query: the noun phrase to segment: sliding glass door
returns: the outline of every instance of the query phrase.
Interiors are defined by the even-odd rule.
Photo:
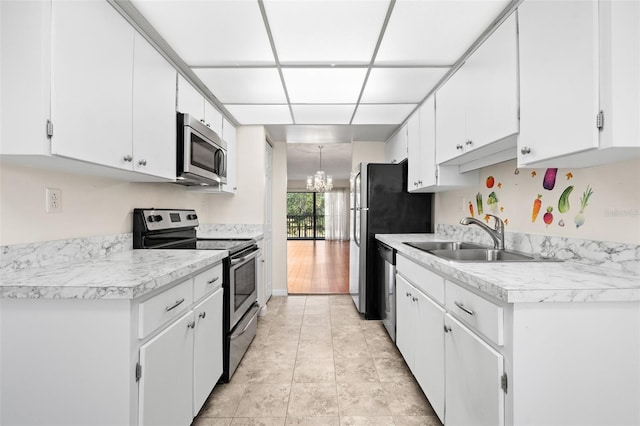
[[[311,192],[289,192],[287,195],[287,235],[288,239],[300,239],[321,240],[325,240],[325,201],[324,194]]]

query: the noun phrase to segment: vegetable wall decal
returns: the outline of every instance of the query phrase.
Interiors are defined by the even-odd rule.
[[[592,189],[588,185],[587,188],[580,199],[581,207],[579,213],[575,216],[574,221],[576,228],[578,228],[583,225],[584,225],[585,221],[584,211],[588,204],[588,202],[593,193]]]
[[[474,212],[474,210],[472,202],[469,202],[468,206],[470,214],[471,217],[475,217]]]
[[[571,172],[567,172],[565,176],[566,176],[567,180],[569,180],[573,178],[573,174]]]
[[[498,200],[495,192],[491,192],[488,197],[487,202],[487,203],[489,207],[492,211],[495,211],[497,207]]]
[[[553,221],[553,213],[552,215],[553,208],[552,206],[548,206],[546,212],[543,216],[543,221],[548,225],[550,225]]]
[[[533,224],[535,222],[538,216],[539,212],[541,208],[541,199],[542,195],[538,194],[536,199],[534,200],[533,205],[531,220]]]
[[[568,186],[562,193],[559,199],[558,204],[558,211],[561,213],[565,213],[569,211],[570,207],[569,200],[569,196],[573,190],[575,186]]]
[[[476,196],[476,198],[477,210],[479,215],[483,214],[483,206],[482,195],[479,191]]]
[[[493,188],[494,184],[495,184],[495,180],[493,176],[488,176],[486,180],[486,187],[490,189]]]
[[[555,186],[557,172],[558,168],[548,168],[545,173],[543,181],[543,188],[547,190],[552,190]]]

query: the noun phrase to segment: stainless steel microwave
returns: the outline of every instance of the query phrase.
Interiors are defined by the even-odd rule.
[[[226,144],[215,131],[194,117],[189,114],[177,113],[177,174],[176,183],[189,186],[218,186],[227,182],[227,157]]]

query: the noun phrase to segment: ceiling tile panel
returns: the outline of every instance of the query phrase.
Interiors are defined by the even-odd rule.
[[[291,103],[321,103],[332,104],[347,103],[356,104],[366,73],[366,68],[284,68],[283,74]]]
[[[435,0],[431,1],[397,0],[376,58],[376,64],[452,65],[494,20],[510,1],[506,0]]]
[[[370,104],[360,104],[356,112],[353,122],[353,124],[401,124],[416,107],[418,104],[378,104],[374,105]]]
[[[448,68],[373,68],[370,74],[362,97],[361,102],[366,103],[420,103],[428,93],[445,74]]]
[[[240,105],[226,104],[225,107],[236,119],[241,125],[253,125],[276,124],[292,124],[291,114],[288,105]]]
[[[286,103],[287,101],[278,70],[274,68],[199,68],[193,70],[207,86],[221,103],[248,103],[253,104]]]
[[[326,1],[301,1],[265,0],[265,8],[279,59],[282,64],[369,64],[389,6],[389,1],[376,0],[372,1]]]
[[[132,0],[133,4],[146,18],[189,66],[224,65],[273,65],[275,61],[261,13],[257,1],[218,0],[214,1],[185,0],[179,1],[162,1]]]
[[[346,105],[343,104],[339,105],[292,105],[294,117],[296,124],[349,124],[355,108],[355,105]]]

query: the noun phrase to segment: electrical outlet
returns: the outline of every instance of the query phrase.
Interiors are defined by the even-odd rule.
[[[61,189],[53,188],[46,188],[46,204],[45,208],[47,213],[56,213],[61,211],[62,203],[61,193]]]

